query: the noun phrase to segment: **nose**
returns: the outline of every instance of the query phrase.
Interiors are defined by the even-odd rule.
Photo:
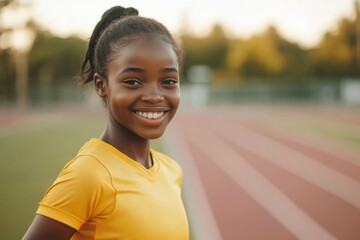
[[[164,97],[160,90],[157,88],[159,87],[154,85],[156,84],[149,84],[146,88],[145,90],[144,88],[144,93],[142,94],[141,99],[142,101],[149,102],[154,104],[162,102],[164,99]]]

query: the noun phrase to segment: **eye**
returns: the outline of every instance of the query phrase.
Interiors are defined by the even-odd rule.
[[[138,80],[136,79],[127,79],[122,82],[129,87],[137,87],[143,84]]]
[[[179,82],[177,80],[172,78],[169,78],[162,81],[163,86],[164,85],[171,86],[171,85],[175,85]]]

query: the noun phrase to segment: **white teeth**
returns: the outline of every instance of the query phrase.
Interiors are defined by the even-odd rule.
[[[142,112],[138,111],[135,113],[145,118],[150,119],[157,119],[163,116],[164,112]]]

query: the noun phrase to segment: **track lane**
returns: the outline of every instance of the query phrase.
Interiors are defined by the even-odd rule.
[[[333,148],[322,148],[314,143],[310,143],[301,137],[293,136],[294,134],[292,132],[288,131],[282,133],[277,130],[272,129],[271,127],[266,124],[262,123],[248,123],[240,122],[241,125],[267,137],[272,139],[293,149],[297,149],[297,150],[331,168],[342,173],[355,180],[360,182],[360,161],[357,160],[355,156],[351,156],[344,151],[340,152],[334,153]]]
[[[292,202],[289,198],[280,191],[260,173],[230,148],[207,130],[203,128],[204,123],[200,121],[197,126],[190,126],[195,122],[193,118],[190,122],[186,121],[180,124],[187,127],[182,129],[184,135],[192,136],[188,140],[194,148],[206,155],[207,159],[225,172],[230,177],[259,204],[272,216],[285,227],[295,236],[300,239],[336,239]],[[234,212],[232,217],[242,213],[240,212]],[[261,228],[266,228],[266,224],[258,227]],[[272,236],[270,231],[267,236]],[[259,219],[262,217],[258,215]],[[291,218],[288,217],[290,214]]]
[[[232,141],[237,145],[247,149],[252,152],[256,152],[260,156],[292,173],[305,179],[346,201],[360,209],[360,182],[356,181],[341,173],[333,169],[328,167],[300,152],[263,135],[255,132],[238,124],[228,121],[224,124],[232,131],[223,131],[222,125],[224,126],[223,119],[219,122],[213,119],[208,121],[211,125],[212,129],[216,131],[230,141]]]
[[[279,134],[268,126],[259,124],[245,124],[235,116],[231,119],[231,114],[225,114],[220,117],[205,112],[200,114],[180,115],[175,122],[178,133],[183,136],[194,161],[198,168],[208,200],[210,204],[223,239],[296,239],[360,239],[360,231],[358,227],[360,217],[358,196],[360,188],[357,174],[358,169],[351,171],[351,163],[339,159],[315,145],[311,152],[308,145],[304,147],[290,141],[296,137],[292,136],[287,140],[286,130]],[[264,154],[260,157],[253,152],[271,151],[274,155],[274,145],[268,147],[268,140],[260,144],[244,133],[243,128],[247,128],[254,135],[261,135],[261,138],[269,139],[276,146],[288,153],[287,158],[299,157],[307,159],[306,164],[298,159],[298,165],[292,166],[291,171],[282,165],[287,163],[277,164],[267,159]],[[244,138],[245,145],[235,145],[233,140],[236,136]],[[264,230],[267,234],[267,238],[256,234],[256,229]],[[332,164],[319,160],[319,156],[323,158],[332,157]],[[273,224],[278,225],[275,231],[266,230],[267,226]],[[253,219],[263,219],[268,214],[273,223],[269,220],[264,222]],[[317,179],[315,172],[325,176],[322,180]],[[240,212],[241,206],[235,205],[240,202],[247,207]],[[310,166],[315,166],[319,171],[313,171],[312,167],[307,166],[310,161]],[[258,148],[249,149],[250,142]],[[336,185],[326,184],[326,180]],[[297,229],[300,224],[304,229]],[[276,200],[267,198],[275,196]],[[238,227],[234,226],[234,222],[238,223]],[[291,210],[281,213],[284,209]],[[266,212],[257,215],[256,212]],[[245,231],[240,226],[246,226]],[[274,237],[276,232],[281,234]],[[297,167],[303,171],[296,170]],[[225,116],[229,118],[225,121]],[[237,238],[233,236],[243,236]]]

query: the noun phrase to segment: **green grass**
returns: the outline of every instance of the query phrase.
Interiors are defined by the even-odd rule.
[[[0,175],[0,190],[2,194],[1,207],[2,217],[0,221],[2,239],[20,239],[34,218],[38,203],[46,190],[55,179],[62,167],[74,156],[85,141],[100,134],[104,126],[104,122],[99,120],[79,121],[73,122],[57,122],[52,125],[47,124],[42,127],[37,126],[32,129],[27,129],[15,132],[7,136],[0,138],[0,160],[1,164]]]
[[[318,138],[323,139],[330,140],[338,143],[339,144],[357,149],[360,145],[360,130],[358,126],[351,127],[351,125],[337,123],[337,124],[314,118],[314,119],[300,119],[289,117],[285,115],[284,117],[278,116],[266,119],[272,124],[286,128],[290,129],[292,131],[304,133]]]
[[[46,190],[50,186],[66,163],[75,155],[83,144],[92,137],[98,137],[101,133],[105,125],[105,120],[92,120],[60,121],[34,126],[31,128],[15,131],[4,136],[0,136],[0,162],[1,164],[0,173],[1,210],[2,216],[0,219],[0,231],[1,239],[13,240],[18,240],[22,237],[34,218],[38,204]],[[151,146],[157,150],[161,150],[161,146],[160,141],[154,141]]]
[[[305,126],[304,125],[304,130],[306,130],[322,136],[328,138],[332,138],[338,141],[340,141],[355,146],[360,144],[360,132],[356,131],[351,131],[347,129],[346,130],[344,129],[336,128],[324,125],[314,124],[309,124]]]
[[[317,122],[303,121],[301,122],[296,122],[292,124],[284,123],[283,126],[287,125],[289,127],[295,131],[303,132],[325,139],[329,139],[344,145],[351,147],[357,148],[360,144],[360,132],[358,127],[354,127],[351,130],[350,127],[343,125],[336,125],[325,122]]]

